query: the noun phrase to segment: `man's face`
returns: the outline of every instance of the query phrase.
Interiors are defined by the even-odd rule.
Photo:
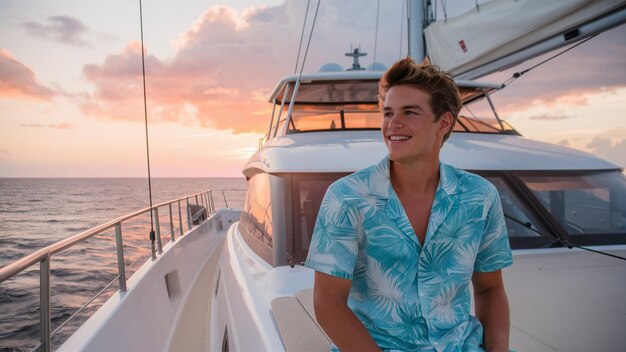
[[[390,88],[386,95],[383,107],[383,115],[382,132],[391,160],[399,163],[418,161],[425,158],[437,157],[442,145],[443,136],[450,127],[451,114],[445,113],[440,120],[436,121],[430,103],[431,95],[416,87],[407,85],[401,85]]]

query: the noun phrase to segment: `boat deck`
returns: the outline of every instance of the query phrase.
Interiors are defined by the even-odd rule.
[[[212,301],[214,296],[217,270],[221,256],[223,239],[206,261],[192,288],[179,316],[176,321],[173,336],[169,348],[170,351],[206,351],[210,350],[210,334],[209,324],[210,322]]]

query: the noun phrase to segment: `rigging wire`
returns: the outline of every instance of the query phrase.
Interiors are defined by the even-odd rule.
[[[401,17],[399,23],[400,21],[400,29],[401,27],[400,34],[399,38],[400,36],[399,54],[398,59],[402,59],[403,42],[404,44],[403,37],[403,31],[405,24],[404,19],[405,13],[406,1],[402,1]]]
[[[588,251],[604,255],[618,259],[626,260],[626,258],[620,256],[605,252],[596,250],[571,243],[569,240],[562,238],[557,238],[532,228],[532,225],[528,222],[524,222],[514,217],[504,213],[504,216],[512,221],[521,225],[536,233],[541,236],[548,238],[555,241],[554,244],[564,245],[571,249],[572,248],[577,248]]]
[[[446,0],[441,0],[440,3],[441,1],[442,11],[443,9],[445,23],[447,23],[447,7]]]
[[[379,19],[380,4],[380,0],[377,0],[376,16],[375,27],[375,34],[374,49],[373,58],[372,71],[375,71],[376,64],[377,44],[378,33]]]
[[[298,66],[302,45],[305,28],[308,16],[310,1],[311,0],[307,0],[307,6],[305,11],[305,15],[300,39],[298,52],[294,70],[294,75],[295,73],[296,75]]]
[[[559,56],[592,39],[598,35],[593,35],[558,53],[542,61],[531,67],[520,72],[515,73],[508,79],[502,83],[503,87],[506,86],[528,72],[534,69],[539,66],[544,64],[553,59]]]
[[[308,54],[309,49],[319,10],[321,0],[318,0],[311,28],[302,62],[298,76],[294,85],[294,89],[287,114],[285,121],[289,120],[291,124],[293,121],[291,117],[293,106],[300,83],[301,78]],[[297,263],[292,253],[289,253],[289,248],[287,251],[287,257],[290,267],[294,268]]]
[[[318,14],[319,7],[322,0],[318,0],[313,20],[311,27],[311,29],[308,40],[302,63],[297,81],[299,82],[302,75],[303,70],[308,54],[313,32]]]
[[[149,147],[148,120],[147,108],[146,85],[145,62],[143,27],[143,22],[142,1],[139,0],[140,20],[141,44],[142,72],[143,86],[144,115],[145,127],[146,150],[148,181],[149,198],[150,212],[150,231],[149,236],[151,243],[151,251],[153,260],[156,257],[155,252],[155,233],[154,228],[152,191],[151,182]]]

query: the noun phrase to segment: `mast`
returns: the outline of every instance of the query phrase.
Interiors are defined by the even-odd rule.
[[[408,20],[408,50],[409,56],[417,62],[422,62],[426,56],[426,46],[423,33],[423,29],[433,20],[433,16],[431,12],[431,0],[408,0]]]

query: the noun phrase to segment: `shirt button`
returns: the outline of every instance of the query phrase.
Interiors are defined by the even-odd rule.
[[[424,293],[422,292],[421,292],[417,295],[420,297],[424,297]]]

